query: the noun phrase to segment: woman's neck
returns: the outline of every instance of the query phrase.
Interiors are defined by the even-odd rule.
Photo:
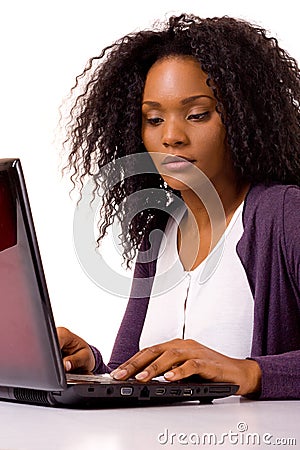
[[[212,210],[216,201],[217,195],[219,198],[219,204],[223,211],[223,216],[225,219],[227,227],[235,211],[245,198],[250,188],[250,183],[244,183],[239,186],[233,185],[215,187],[215,190],[212,196],[204,195],[202,198],[191,190],[186,190],[181,193],[183,199],[188,209],[187,218],[189,223],[197,223],[198,228],[199,230],[207,228],[211,221],[210,216],[210,210]],[[208,200],[212,198],[212,203]],[[213,187],[209,188],[213,191]]]
[[[212,195],[204,195],[201,200],[193,191],[186,191],[182,192],[182,197],[185,202],[188,209],[181,222],[178,231],[178,250],[182,263],[186,270],[192,270],[200,264],[208,255],[215,246],[224,233],[232,218],[234,213],[245,198],[250,186],[251,185],[245,183],[240,188],[220,189],[214,191]],[[214,208],[220,209],[219,213],[215,213]]]

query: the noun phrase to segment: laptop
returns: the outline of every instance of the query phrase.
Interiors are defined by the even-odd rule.
[[[215,383],[195,377],[175,382],[167,382],[161,376],[145,384],[134,379],[124,381],[113,380],[109,374],[97,375],[65,374],[62,358],[42,264],[20,159],[0,159],[0,400],[58,407],[98,408],[166,404],[197,400],[210,403],[215,398],[226,397],[236,393],[238,386],[230,383]]]

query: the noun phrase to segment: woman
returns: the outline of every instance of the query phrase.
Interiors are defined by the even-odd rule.
[[[262,399],[300,398],[300,243],[298,230],[300,203],[300,139],[299,120],[300,78],[297,63],[264,30],[246,22],[226,17],[210,19],[182,15],[171,19],[160,28],[129,35],[104,50],[99,57],[91,59],[82,76],[89,77],[84,91],[78,97],[72,110],[68,141],[71,145],[68,168],[73,169],[72,179],[80,181],[90,173],[104,190],[100,239],[115,216],[121,221],[124,256],[129,264],[138,252],[131,295],[108,366],[103,363],[100,352],[66,329],[58,329],[66,370],[109,372],[118,380],[134,376],[143,383],[162,373],[167,380],[176,380],[195,374],[216,381],[227,381],[239,384],[238,394]],[[122,161],[121,172],[126,170],[126,156],[131,164],[140,153],[155,165],[153,169],[113,182],[118,161]],[[130,194],[145,190],[148,196],[143,204],[158,190],[164,195],[158,197],[156,209],[137,206]],[[164,230],[165,238],[151,247],[151,230]],[[212,218],[216,196],[220,201],[222,213]],[[174,267],[177,273],[170,278],[171,284],[164,285]],[[148,280],[140,294],[140,280]],[[154,290],[160,278],[164,280],[158,290]],[[125,218],[134,216],[130,224]]]

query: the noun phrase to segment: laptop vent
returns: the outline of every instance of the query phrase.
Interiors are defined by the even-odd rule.
[[[15,387],[14,392],[15,399],[21,402],[32,403],[47,405],[51,404],[48,399],[48,393],[44,391],[33,390],[29,389],[21,388],[16,388]]]

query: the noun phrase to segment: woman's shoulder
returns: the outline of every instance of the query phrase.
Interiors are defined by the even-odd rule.
[[[296,185],[286,185],[278,184],[268,185],[258,184],[251,187],[245,199],[243,213],[243,220],[244,232],[239,244],[239,251],[243,258],[247,253],[252,265],[257,258],[257,253],[263,253],[266,258],[270,258],[271,252],[284,252],[286,259],[290,261],[299,261],[300,255],[299,225],[300,217],[300,187]],[[293,263],[293,267],[296,267],[297,263]]]
[[[246,201],[253,203],[258,203],[262,201],[270,202],[275,199],[279,200],[287,196],[285,195],[292,196],[296,196],[296,197],[300,195],[300,187],[296,185],[271,183],[273,184],[264,184],[255,184],[251,186],[246,197]]]
[[[273,220],[293,211],[296,215],[300,213],[299,207],[300,199],[300,187],[296,185],[287,185],[274,183],[272,184],[257,184],[251,186],[246,197],[244,205],[244,217],[245,221],[251,218],[261,218]]]

